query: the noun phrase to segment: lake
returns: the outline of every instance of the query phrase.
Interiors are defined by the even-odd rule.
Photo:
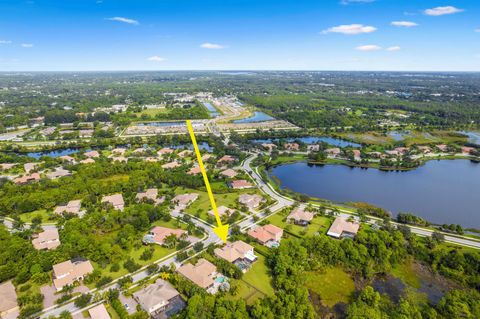
[[[62,156],[71,155],[80,152],[81,149],[77,148],[68,148],[64,149],[61,149],[49,151],[41,152],[30,152],[26,154],[28,156],[37,159],[41,158],[43,156],[51,157],[52,158],[56,158]],[[84,152],[88,151],[90,150],[84,150],[86,151]]]
[[[356,143],[345,140],[329,137],[307,136],[305,137],[289,138],[285,138],[286,141],[291,142],[298,140],[306,144],[315,144],[320,142],[324,142],[330,145],[340,147],[361,147],[361,145]],[[273,141],[277,141],[280,139],[253,139],[252,142],[261,144],[262,143],[272,143]]]
[[[479,204],[480,165],[466,160],[445,160],[441,161],[430,161],[416,170],[399,172],[368,169],[352,168],[342,165],[311,166],[304,162],[283,165],[273,168],[270,174],[278,178],[281,182],[281,187],[316,197],[331,200],[335,202],[367,202],[391,211],[394,215],[399,212],[409,212],[435,223],[460,224],[465,227],[472,227],[480,229],[480,208]]]
[[[461,131],[463,132],[459,132],[468,136],[468,142],[476,145],[480,145],[480,133],[478,132],[469,132]]]
[[[266,113],[255,111],[253,115],[250,117],[238,120],[234,120],[233,123],[248,123],[261,122],[274,120],[276,119],[272,117],[266,114]]]

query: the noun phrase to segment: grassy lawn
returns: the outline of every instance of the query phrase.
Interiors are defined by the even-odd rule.
[[[50,217],[54,217],[54,213],[48,213],[46,209],[42,209],[31,212],[22,214],[21,215],[21,220],[28,223],[31,222],[34,217],[40,216],[42,219],[42,223],[54,223],[55,219],[54,218],[50,219]]]
[[[419,276],[415,272],[410,261],[408,261],[403,264],[399,265],[392,269],[392,274],[396,277],[400,279],[406,284],[418,289],[421,285]]]
[[[314,272],[308,272],[307,274],[306,287],[311,291],[319,295],[324,305],[328,307],[332,307],[338,303],[347,303],[355,288],[354,282],[348,274],[339,267],[329,268],[324,273]]]
[[[305,235],[313,235],[317,233],[317,232],[326,233],[331,224],[331,222],[329,218],[321,216],[317,216],[312,220],[311,224],[306,227],[288,223],[285,221],[286,215],[282,215],[279,213],[277,213],[267,219],[270,223],[283,229],[287,228],[292,233],[296,235],[301,236],[303,231],[307,230]]]
[[[129,179],[129,175],[124,174],[126,175],[118,174],[120,175],[115,175],[100,179],[101,182],[107,183],[124,182],[128,181]]]
[[[184,212],[208,222],[208,220],[212,218],[208,211],[211,210],[211,205],[208,196],[207,192],[191,189],[186,189],[176,188],[176,194],[189,193],[195,193],[199,194],[198,199],[191,204]],[[241,193],[256,193],[259,191],[249,189],[251,190],[244,190],[234,191],[230,193],[220,194],[214,194],[215,200],[218,208],[220,206],[225,206],[232,209],[239,209],[238,199]]]
[[[270,296],[274,294],[274,290],[271,281],[272,280],[269,274],[269,270],[265,262],[265,257],[261,255],[257,254],[258,259],[247,273],[245,273],[243,277],[239,282],[239,287],[238,294],[235,296],[233,298],[246,300],[247,304],[251,304],[257,299],[268,295]]]
[[[152,109],[145,109],[138,113],[136,113],[136,116],[140,118],[140,117],[145,114],[154,117],[158,114],[164,114],[169,112],[169,110],[165,108],[154,108]]]

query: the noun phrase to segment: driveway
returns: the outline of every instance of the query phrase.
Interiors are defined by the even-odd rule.
[[[126,309],[129,314],[132,314],[136,312],[137,311],[136,308],[138,303],[131,297],[128,297],[122,294],[120,294],[119,299],[124,307],[126,306],[124,305],[128,305],[128,308]]]
[[[44,308],[48,308],[54,305],[55,305],[56,300],[58,300],[61,296],[61,294],[56,295],[57,289],[52,285],[41,286],[40,289],[41,293],[45,296],[43,302]]]

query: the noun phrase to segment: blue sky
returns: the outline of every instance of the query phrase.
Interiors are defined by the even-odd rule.
[[[152,0],[120,1],[106,0],[18,1],[1,0],[0,5],[0,71],[122,70],[241,70],[379,70],[426,71],[480,71],[480,0],[306,0],[285,1],[281,0]]]

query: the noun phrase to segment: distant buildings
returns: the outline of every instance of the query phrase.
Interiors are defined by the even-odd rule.
[[[76,281],[83,280],[85,276],[93,272],[93,267],[89,260],[83,261],[71,261],[69,260],[58,264],[53,265],[53,282],[55,287],[59,292],[65,285],[72,285]]]
[[[176,168],[181,166],[181,164],[176,161],[172,161],[174,162],[167,163],[162,165],[161,167],[165,169],[171,169]]]
[[[340,239],[341,238],[347,237],[352,238],[356,235],[358,231],[360,226],[359,223],[355,222],[349,222],[346,218],[342,217],[337,217],[331,226],[327,233],[329,236]]]
[[[60,244],[59,234],[57,229],[55,228],[51,228],[43,231],[36,235],[36,239],[35,237],[32,241],[32,243],[35,249],[40,250],[52,250],[58,247]]]
[[[124,210],[124,200],[122,194],[112,194],[114,195],[104,196],[100,202],[110,204],[113,208],[114,209],[122,211]]]
[[[220,165],[230,164],[234,163],[236,160],[236,158],[232,156],[228,155],[224,155],[224,156],[220,158],[217,162],[217,165],[222,166]]]
[[[198,198],[198,194],[194,193],[188,193],[186,194],[182,194],[175,196],[172,200],[173,203],[177,203],[175,204],[182,209],[186,208],[189,205]]]
[[[92,150],[94,151],[89,151],[84,153],[84,157],[85,156],[89,158],[96,158],[100,157],[100,153],[98,151]]]
[[[270,247],[278,247],[278,246],[283,235],[283,230],[280,228],[271,224],[266,225],[257,227],[248,231],[248,235],[256,240],[263,245]]]
[[[71,176],[72,174],[71,172],[67,170],[62,167],[56,167],[54,171],[47,173],[46,172],[46,177],[50,179],[55,179],[68,176]]]
[[[238,173],[235,170],[231,169],[227,169],[225,170],[220,172],[220,176],[221,174],[222,176],[227,178],[231,178],[235,177]]]
[[[14,179],[14,183],[18,185],[24,185],[30,183],[30,182],[39,181],[41,178],[39,173],[33,173],[29,175],[25,175],[21,177],[19,177]]]
[[[227,216],[227,217],[231,215],[231,214],[236,211],[233,209],[231,209],[225,206],[220,206],[216,208],[220,217]],[[208,214],[212,216],[215,216],[213,209],[208,211]]]
[[[154,188],[149,188],[151,189],[148,189],[144,192],[137,193],[136,198],[137,201],[141,201],[146,200],[152,201],[155,205],[158,205],[164,202],[165,198],[165,197],[161,196],[163,197],[158,198],[158,189]]]

